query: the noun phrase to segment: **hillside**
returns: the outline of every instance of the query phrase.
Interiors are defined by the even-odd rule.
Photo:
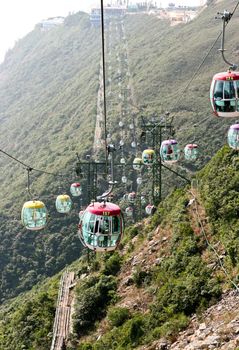
[[[119,251],[112,254],[98,255],[91,254],[89,264],[85,255],[69,268],[75,271],[79,279],[74,290],[74,331],[67,349],[71,350],[128,349],[148,350],[157,349],[197,349],[212,345],[212,349],[231,350],[236,343],[238,310],[232,307],[238,303],[236,291],[230,292],[238,282],[238,233],[239,227],[238,204],[238,155],[225,146],[198,175],[192,186],[176,190],[160,204],[154,216],[127,229]],[[9,349],[42,349],[50,346],[50,338],[46,336],[50,331],[50,323],[53,323],[53,313],[54,295],[56,300],[57,279],[52,279],[42,286],[6,305],[1,310],[1,327],[0,348]],[[47,310],[39,304],[43,292]],[[178,338],[178,333],[189,325],[188,330],[182,332]],[[16,332],[21,334],[16,345]],[[213,326],[209,324],[213,318]]]
[[[69,187],[71,182],[77,180],[74,171],[75,155],[76,151],[84,160],[86,154],[91,154],[94,135],[100,67],[100,30],[90,25],[89,16],[80,12],[66,18],[64,25],[48,32],[41,32],[38,26],[17,44],[8,54],[0,69],[0,114],[1,148],[35,168],[65,174],[64,180],[44,174],[34,172],[32,178],[32,191],[45,200],[50,216],[50,222],[46,229],[37,235],[23,229],[19,220],[22,204],[29,198],[26,190],[27,178],[26,170],[2,155],[0,159],[1,171],[0,177],[2,200],[0,205],[1,215],[1,262],[2,268],[0,298],[3,301],[31,287],[46,276],[51,276],[79,257],[82,249],[76,233],[80,203],[74,199],[74,210],[67,216],[63,217],[54,210],[55,195]],[[202,157],[195,165],[182,163],[179,168],[185,174],[189,170],[200,169],[225,142],[226,131],[231,122],[213,119],[208,100],[209,87],[212,75],[225,68],[215,47],[183,98],[174,107],[175,97],[180,97],[180,92],[202,60],[202,54],[208,50],[220,30],[221,23],[214,20],[216,11],[235,6],[236,1],[222,1],[216,5],[213,3],[192,22],[172,28],[167,23],[151,16],[143,15],[128,16],[124,21],[127,41],[128,61],[130,72],[130,87],[133,95],[130,102],[137,106],[129,108],[128,113],[134,116],[139,126],[141,115],[151,116],[152,112],[159,115],[167,109],[174,114],[176,136],[182,145],[191,140],[195,131],[195,139],[200,145]],[[228,27],[227,42],[228,50],[237,61],[237,34],[238,14],[236,13]],[[110,120],[112,131],[116,140],[120,139],[118,124],[119,103],[113,106]],[[179,186],[180,180],[165,174],[165,181],[168,186],[164,195],[174,186]],[[116,66],[118,58],[116,54],[120,47],[114,44],[112,48],[113,58],[111,68]],[[112,73],[112,90],[118,85],[117,70]],[[137,112],[144,105],[143,112]],[[87,194],[84,190],[83,201]],[[196,123],[198,128],[192,127]],[[207,117],[206,121],[201,123]]]
[[[16,46],[8,54],[0,69],[0,112],[1,148],[7,152],[33,167],[53,173],[64,173],[68,177],[61,178],[34,172],[31,176],[32,192],[44,200],[50,214],[50,221],[46,230],[36,234],[23,229],[20,219],[22,205],[29,197],[26,190],[27,182],[27,172],[23,167],[2,154],[0,158],[1,207],[1,279],[0,300],[16,295],[23,290],[29,289],[39,280],[55,273],[80,256],[81,244],[75,234],[75,228],[78,222],[79,202],[74,199],[74,209],[69,215],[64,217],[56,212],[54,206],[55,196],[70,186],[71,182],[75,181],[74,166],[77,151],[80,155],[87,153],[93,141],[92,130],[93,130],[99,69],[100,49],[99,30],[91,28],[88,16],[84,12],[67,17],[63,26],[47,32],[41,32],[38,26],[24,38],[17,42]]]
[[[213,116],[209,100],[209,92],[211,80],[214,74],[227,69],[218,50],[221,44],[219,40],[211,51],[204,63],[184,93],[183,91],[209,51],[221,30],[221,19],[215,20],[216,12],[221,12],[225,9],[232,11],[238,1],[212,1],[210,5],[203,10],[200,15],[188,24],[175,27],[170,27],[163,21],[153,16],[143,15],[128,16],[126,23],[126,30],[129,49],[129,63],[132,73],[135,103],[138,108],[142,107],[141,114],[150,115],[155,114],[159,116],[168,110],[174,118],[176,137],[181,146],[192,141],[195,135],[195,142],[199,144],[202,152],[201,158],[196,167],[206,163],[210,158],[226,141],[226,133],[231,121],[219,120]],[[238,27],[239,17],[237,10],[227,27],[226,38],[227,57],[234,62],[239,62],[236,27]],[[186,163],[186,167],[195,167]]]

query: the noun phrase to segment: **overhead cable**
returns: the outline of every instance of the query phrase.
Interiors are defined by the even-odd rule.
[[[39,169],[37,169],[23,162],[15,157],[11,155],[5,151],[1,149],[0,150],[1,154],[2,153],[11,159],[20,164],[24,166],[27,170],[34,171],[41,173],[50,175],[55,176],[61,176],[62,178],[62,174],[58,173],[54,173],[46,171]]]

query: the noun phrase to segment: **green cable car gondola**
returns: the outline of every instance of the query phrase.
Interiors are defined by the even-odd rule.
[[[72,206],[72,202],[70,196],[65,194],[63,195],[58,195],[56,199],[56,210],[60,213],[69,213],[69,210],[70,212]]]
[[[46,225],[47,213],[46,208],[44,203],[38,200],[34,201],[33,199],[33,201],[29,201],[25,203],[24,203],[21,214],[21,218],[22,222],[26,229],[33,230],[39,230],[43,229]]]

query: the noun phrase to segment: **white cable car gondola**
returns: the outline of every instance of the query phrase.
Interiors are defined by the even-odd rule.
[[[25,203],[24,203],[21,214],[21,218],[22,222],[26,229],[33,230],[39,230],[43,229],[46,225],[47,213],[45,205],[42,201],[36,200],[37,201],[32,200],[34,201],[29,201]]]
[[[233,124],[235,125],[231,125],[228,132],[228,144],[231,148],[235,150],[239,150],[239,124]]]
[[[96,202],[89,205],[84,212],[79,225],[79,232],[80,238],[83,244],[90,249],[96,251],[102,252],[115,250],[121,239],[123,234],[123,220],[120,208],[116,205],[112,203],[104,202]]]

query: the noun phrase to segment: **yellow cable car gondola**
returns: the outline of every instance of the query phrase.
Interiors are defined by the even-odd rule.
[[[70,212],[72,206],[72,202],[70,196],[65,194],[63,195],[58,195],[56,199],[56,210],[60,213],[69,213],[69,210]]]
[[[45,205],[42,201],[37,200],[33,201],[28,201],[24,203],[21,214],[21,218],[22,222],[26,229],[33,230],[39,230],[43,229],[46,225],[47,213]]]

